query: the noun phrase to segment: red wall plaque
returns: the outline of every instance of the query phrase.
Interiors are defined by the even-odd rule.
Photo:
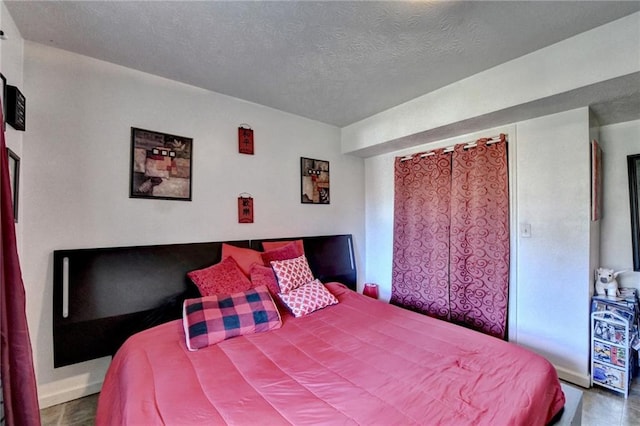
[[[238,199],[238,219],[239,223],[254,223],[253,212],[253,197],[244,197],[240,196]]]
[[[251,128],[239,127],[238,129],[239,151],[240,153],[254,155],[254,146],[253,131]]]

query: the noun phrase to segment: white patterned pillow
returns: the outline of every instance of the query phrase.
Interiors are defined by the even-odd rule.
[[[282,293],[278,295],[296,317],[300,317],[306,315],[324,307],[339,303],[336,297],[330,292],[326,288],[319,280],[316,279],[300,287],[287,293]]]
[[[270,263],[276,275],[281,293],[287,293],[309,282],[315,280],[307,261],[306,257],[303,255],[292,259],[277,261],[271,261]]]

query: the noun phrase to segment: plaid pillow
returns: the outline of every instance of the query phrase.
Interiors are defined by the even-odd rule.
[[[292,259],[277,261],[271,261],[271,265],[276,275],[281,293],[286,293],[314,280],[313,274],[308,264],[306,257],[304,255]]]
[[[187,348],[192,351],[214,344],[235,336],[267,331],[281,327],[281,320],[280,315],[265,285],[249,290],[229,295],[217,295],[185,300],[183,306],[183,325],[186,337]]]
[[[324,307],[339,303],[338,299],[317,279],[287,293],[282,293],[278,295],[291,311],[295,317],[300,317],[306,315]]]

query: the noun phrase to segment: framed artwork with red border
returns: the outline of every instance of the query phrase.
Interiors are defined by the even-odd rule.
[[[330,178],[329,161],[301,157],[301,203],[306,204],[330,204]]]

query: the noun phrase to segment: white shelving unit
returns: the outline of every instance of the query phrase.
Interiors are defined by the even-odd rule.
[[[598,385],[621,393],[628,397],[631,378],[631,324],[627,319],[611,311],[599,311],[591,313],[591,349],[592,353],[591,360],[591,385]]]

